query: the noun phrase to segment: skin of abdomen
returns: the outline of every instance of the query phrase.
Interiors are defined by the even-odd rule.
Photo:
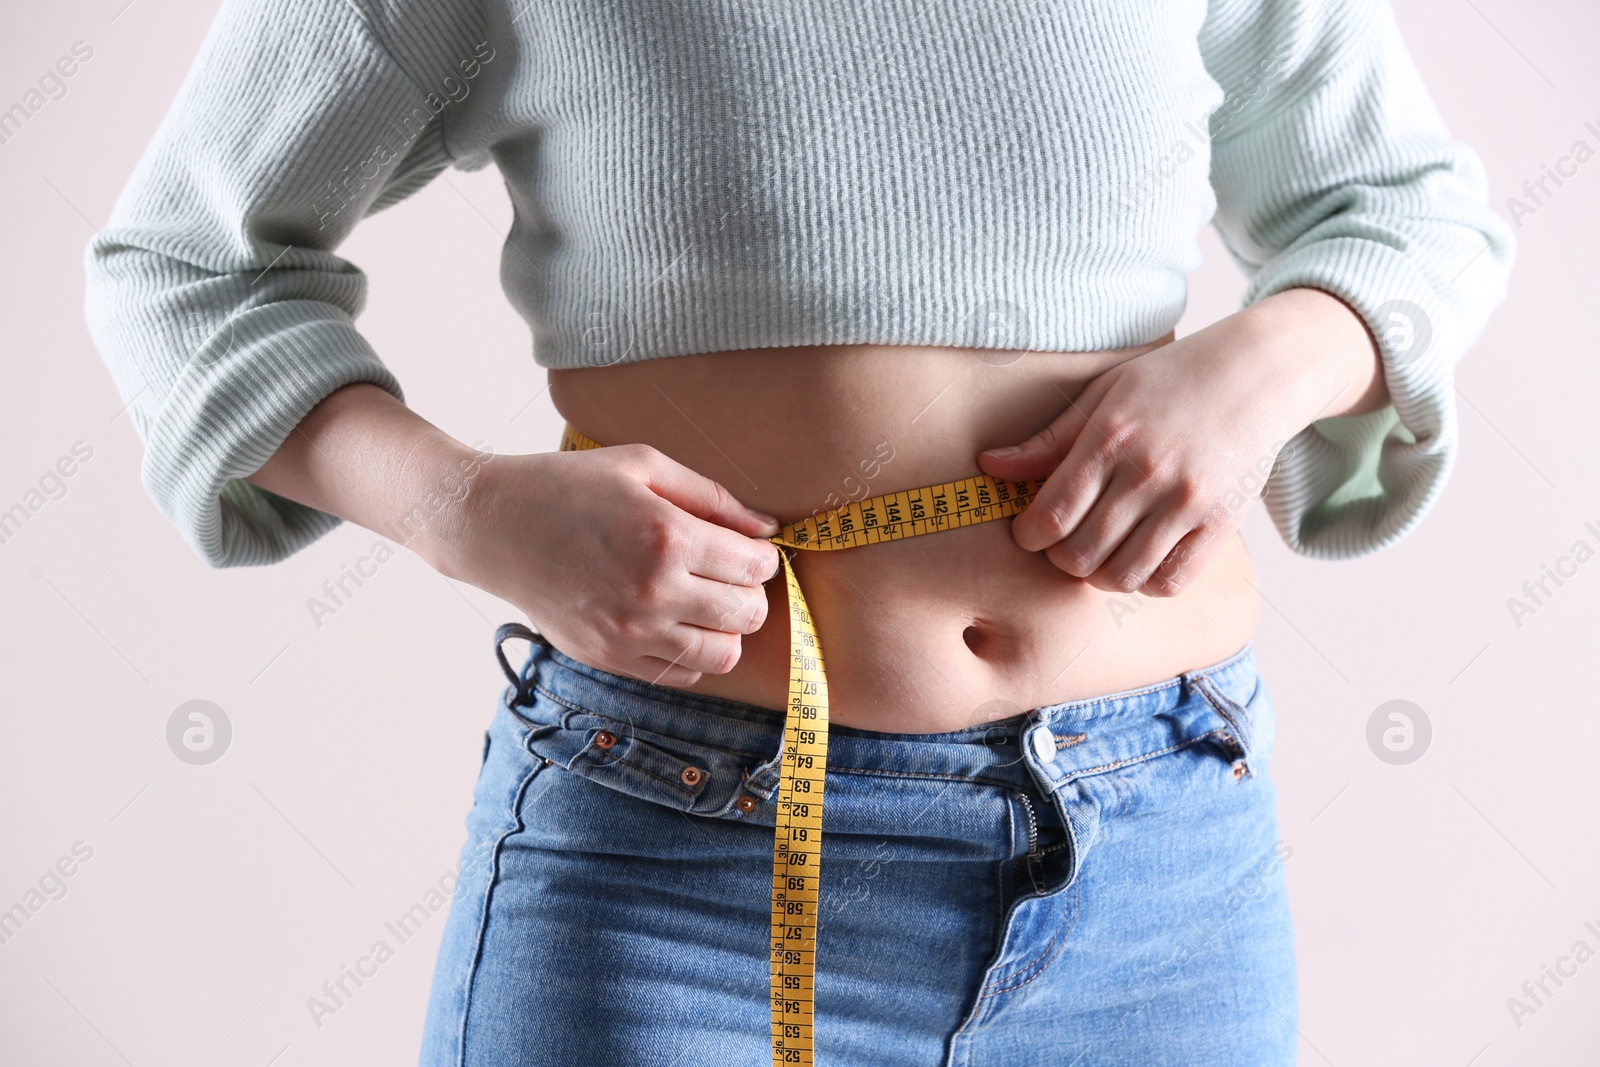
[[[833,722],[864,729],[915,734],[960,729],[1025,709],[1146,685],[1224,659],[1248,642],[1260,613],[1249,556],[1235,533],[1177,597],[1108,593],[1058,569],[1041,553],[1020,550],[1005,520],[844,551],[798,553],[796,572],[818,627],[828,667]],[[1151,345],[1111,352],[1056,353],[892,346],[793,347],[687,355],[605,367],[549,371],[556,410],[578,429],[606,444],[643,442],[726,487],[744,503],[788,522],[853,500],[974,475],[979,451],[1024,440],[1062,412],[1095,374],[1171,340],[1170,335]],[[768,582],[769,613],[763,628],[743,639],[740,661],[725,675],[705,675],[689,690],[777,709],[785,705],[790,649],[782,576]]]

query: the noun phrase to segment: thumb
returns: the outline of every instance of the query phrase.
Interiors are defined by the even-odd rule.
[[[1121,364],[1093,378],[1079,392],[1075,399],[1069,399],[1067,409],[1059,414],[1049,425],[1018,445],[997,447],[980,453],[978,459],[980,470],[992,476],[1009,480],[1045,479],[1052,474],[1066,457],[1080,434],[1089,423],[1090,414],[1114,384]]]
[[[1075,409],[1070,408],[1048,426],[1019,444],[987,450],[978,455],[979,470],[994,477],[1015,481],[1045,479],[1058,467],[1067,454],[1086,421]]]

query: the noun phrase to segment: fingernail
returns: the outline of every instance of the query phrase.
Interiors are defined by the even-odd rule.
[[[779,520],[772,516],[751,509],[747,509],[752,517],[762,524],[777,528],[782,526]]]
[[[987,450],[982,454],[999,459],[1003,459],[1020,453],[1021,449],[1019,446],[1007,446],[998,448]]]

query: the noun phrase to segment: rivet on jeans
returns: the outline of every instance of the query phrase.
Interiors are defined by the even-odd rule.
[[[1236,780],[1242,779],[1246,773],[1246,768],[1245,764],[1242,760],[1234,763],[1232,768],[1233,776]]]
[[[739,811],[746,813],[750,812],[757,806],[758,802],[756,798],[750,795],[746,794],[739,797],[735,805]]]
[[[608,731],[600,731],[595,738],[595,742],[596,746],[602,749],[607,750],[611,749],[616,743],[618,739],[614,734]]]
[[[681,779],[686,785],[695,786],[702,780],[704,773],[701,769],[693,766],[689,766],[684,768],[681,774]]]

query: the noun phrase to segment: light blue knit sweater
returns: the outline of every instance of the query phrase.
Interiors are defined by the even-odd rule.
[[[365,275],[335,251],[361,218],[419,190],[447,167],[499,166],[516,212],[501,261],[505,293],[532,328],[535,360],[552,368],[763,346],[856,343],[1090,350],[1136,345],[1161,336],[1180,319],[1200,228],[1212,221],[1251,280],[1245,303],[1294,286],[1317,286],[1346,300],[1381,338],[1391,409],[1319,422],[1292,441],[1265,494],[1269,512],[1290,547],[1309,556],[1344,557],[1380,549],[1406,533],[1434,502],[1457,448],[1451,370],[1502,296],[1514,249],[1510,228],[1486,207],[1486,180],[1476,155],[1450,138],[1380,0],[271,0],[225,0],[178,95],[87,256],[87,321],[146,446],[142,480],[158,505],[211,565],[270,563],[309,543],[339,520],[245,483],[322,397],[353,381],[402,390],[353,321],[365,302]]]

